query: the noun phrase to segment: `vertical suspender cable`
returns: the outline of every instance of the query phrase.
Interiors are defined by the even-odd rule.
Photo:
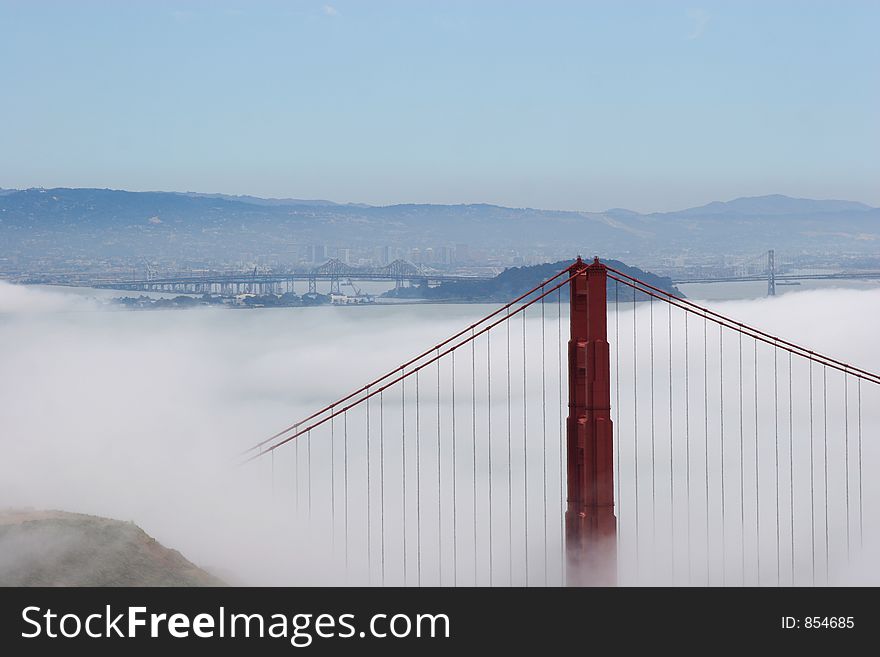
[[[673,328],[672,321],[672,305],[667,303],[668,324],[667,328],[668,338],[669,416],[669,445],[670,453],[669,462],[670,484],[670,537],[671,583],[675,585],[675,497],[674,472],[673,393],[673,374],[672,365],[673,361],[672,354],[673,345],[672,332]]]
[[[541,376],[542,396],[542,463],[543,529],[544,586],[549,585],[548,572],[548,564],[547,497],[547,437],[546,414],[546,360],[545,321],[544,286],[542,286],[541,311],[541,364],[542,372]]]
[[[513,552],[512,529],[512,461],[511,396],[511,375],[510,352],[510,312],[508,307],[505,324],[506,332],[506,357],[507,411],[507,494],[508,546],[508,585],[513,586]]]
[[[455,351],[451,352],[451,422],[452,444],[452,545],[453,579],[452,585],[457,587],[457,471],[456,446],[456,415],[455,392],[456,383],[455,368]]]
[[[745,517],[744,508],[745,504],[744,491],[744,432],[743,401],[743,370],[742,347],[742,332],[738,332],[738,368],[739,390],[739,467],[740,519],[741,549],[741,584],[745,587]]]
[[[707,325],[708,321],[704,311],[703,320],[704,318],[703,330],[704,374],[703,380],[704,386],[704,458],[705,480],[705,506],[706,528],[706,586],[710,585],[710,518],[709,495],[709,467],[708,463],[709,453],[708,412],[708,356]]]
[[[756,563],[757,585],[760,586],[761,582],[761,568],[760,564],[761,560],[760,523],[760,498],[759,439],[758,374],[758,344],[756,339],[754,345],[754,405],[755,427],[755,506],[756,528]]]
[[[527,379],[526,318],[526,309],[524,308],[522,312],[523,372],[523,462],[524,484],[524,566],[525,586],[529,586],[529,534],[528,511],[528,465],[527,442]]]
[[[791,586],[795,586],[795,564],[794,503],[793,440],[793,407],[792,384],[792,353],[788,351],[788,379],[789,433],[789,490],[790,518]]]
[[[688,330],[689,312],[684,312],[684,325],[685,397],[685,455],[686,477],[686,526],[687,542],[686,549],[687,583],[691,584],[692,573],[691,554],[691,509],[690,460],[690,437],[689,432],[690,426],[689,403],[689,334]]]
[[[407,586],[407,525],[406,521],[407,515],[407,498],[406,475],[407,466],[406,453],[406,415],[405,411],[406,407],[405,396],[406,380],[401,378],[401,437],[402,491],[401,503],[402,527],[402,564],[403,586]],[[404,368],[401,368],[401,377],[405,374]]]
[[[615,278],[615,341],[614,345],[615,361],[615,371],[614,376],[616,393],[614,422],[615,426],[620,427],[620,337],[619,320],[620,316],[619,305],[619,281]],[[620,435],[615,441],[615,475],[617,512],[616,517],[616,533],[620,537],[620,524],[621,480]],[[560,368],[560,382],[561,380],[561,366]],[[618,571],[620,567],[618,559]]]
[[[650,409],[651,425],[650,442],[651,464],[651,553],[652,570],[656,572],[656,474],[655,441],[656,426],[655,417],[655,387],[654,383],[655,375],[654,346],[654,324],[653,307],[654,297],[649,295],[649,325],[650,397]]]
[[[721,546],[722,564],[721,573],[722,585],[726,584],[726,512],[725,489],[724,444],[724,393],[723,361],[723,327],[719,324],[719,404],[720,468],[721,525]]]
[[[775,499],[776,521],[776,585],[780,586],[780,571],[781,567],[780,546],[780,522],[779,513],[780,509],[779,494],[779,437],[778,416],[779,412],[778,397],[778,350],[774,342],[773,356],[774,362],[773,366],[774,388],[774,444],[775,454],[774,458],[775,480]]]
[[[311,457],[311,434],[309,429],[306,435],[306,453],[308,476],[308,492],[307,496],[308,510],[308,520],[311,525],[312,517],[312,480]]]
[[[557,362],[559,401],[559,434],[558,449],[559,455],[560,529],[560,584],[565,585],[565,569],[566,565],[564,519],[566,500],[566,471],[564,461],[564,448],[565,434],[564,430],[565,400],[563,396],[562,355],[563,348],[562,335],[562,320],[561,313],[562,307],[561,294],[561,287],[557,291]]]
[[[811,584],[815,587],[815,509],[814,486],[814,439],[813,406],[813,381],[812,368],[813,362],[810,358],[809,363],[809,425],[810,455],[810,502],[811,552]]]
[[[379,397],[380,419],[380,521],[380,568],[381,586],[385,586],[385,483],[384,466],[385,462],[384,453],[384,391],[380,391]]]
[[[347,581],[349,574],[349,536],[348,513],[348,493],[349,489],[348,484],[348,443],[347,420],[347,409],[343,413],[343,428],[344,434],[343,439],[344,443],[343,456],[344,499],[344,538],[345,560],[345,575]]]
[[[421,587],[421,506],[420,483],[420,445],[421,441],[420,436],[420,400],[419,377],[419,371],[418,368],[415,372],[416,415],[416,519],[417,539],[416,543],[417,547],[417,586]]]
[[[846,531],[846,544],[847,562],[849,562],[851,557],[850,542],[850,493],[849,470],[849,413],[848,390],[848,374],[845,370],[843,378],[844,390],[844,457],[844,468]]]
[[[823,365],[823,378],[822,382],[823,392],[823,473],[824,521],[823,525],[825,548],[825,580],[826,586],[829,582],[829,539],[828,524],[829,520],[828,507],[828,455],[827,432],[827,366]]]
[[[637,335],[636,312],[636,292],[633,288],[632,308],[633,346],[633,430],[634,452],[634,510],[635,532],[636,580],[640,579],[640,552],[639,529],[639,517],[638,458],[638,415],[637,392]]]
[[[858,425],[857,437],[858,451],[859,496],[858,508],[859,518],[859,533],[860,549],[863,549],[863,514],[862,495],[863,491],[862,482],[862,426],[861,403],[861,379],[857,379],[857,403],[858,413],[857,417]]]
[[[336,555],[335,545],[336,535],[336,528],[335,513],[336,509],[335,488],[335,407],[331,405],[330,432],[330,508],[331,520],[331,552],[334,559]]]
[[[476,378],[475,371],[476,367],[475,342],[475,336],[474,327],[471,330],[471,375],[472,427],[472,445],[473,487],[472,491],[473,495],[472,499],[473,507],[473,530],[474,586],[478,585],[478,531],[477,508],[477,481],[476,440]]]
[[[366,437],[366,505],[367,512],[366,515],[367,543],[366,547],[367,561],[367,580],[369,586],[371,584],[372,568],[372,538],[371,531],[372,527],[371,504],[371,490],[370,429],[369,386],[364,393],[367,395],[365,399]]]
[[[443,562],[442,521],[442,464],[441,441],[441,382],[440,359],[440,352],[438,347],[436,354],[437,390],[437,479],[438,501],[438,583],[441,587],[443,583],[443,572],[442,568]]]
[[[492,455],[492,426],[491,419],[492,415],[491,396],[491,341],[490,339],[491,331],[486,331],[487,343],[487,446],[488,468],[488,483],[487,487],[488,499],[488,550],[489,572],[489,583],[491,587],[494,581],[493,558],[493,501],[492,486],[493,482]]]

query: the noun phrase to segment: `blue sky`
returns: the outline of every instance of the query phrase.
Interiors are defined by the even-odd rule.
[[[741,196],[772,193],[880,202],[880,2],[746,1],[727,2],[395,1],[376,0],[167,2],[158,0],[52,2],[0,0],[0,187],[79,186],[234,193],[365,202],[482,202],[548,208],[666,210]]]

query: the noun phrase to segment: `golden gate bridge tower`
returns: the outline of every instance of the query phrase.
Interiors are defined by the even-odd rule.
[[[607,339],[606,296],[606,268],[597,259],[587,268],[579,258],[572,268],[574,275],[570,283],[570,332],[568,366],[569,388],[569,414],[567,422],[567,458],[568,506],[566,512],[566,538],[569,584],[613,585],[616,581],[616,522],[614,514],[613,435],[611,408],[609,346]]]

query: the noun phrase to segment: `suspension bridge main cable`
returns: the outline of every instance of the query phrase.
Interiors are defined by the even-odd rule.
[[[371,387],[375,387],[383,381],[394,376],[396,372],[415,364],[434,353],[436,349],[444,347],[503,312],[508,311],[512,307],[565,274],[570,274],[563,285],[573,278],[577,273],[572,274],[574,264],[572,266],[562,270],[553,276],[472,324],[408,361],[369,383],[317,411],[267,438],[244,450],[243,454],[256,450],[260,450],[263,446],[291,431],[295,431],[302,425],[321,416],[335,406],[339,406],[365,392]],[[555,287],[549,291],[554,291],[559,288]],[[533,303],[536,299],[528,303]]]
[[[703,316],[715,323],[723,324],[731,329],[743,332],[754,339],[790,352],[836,370],[847,373],[855,377],[880,385],[880,374],[871,372],[806,348],[765,332],[716,312],[660,289],[606,265],[609,279],[616,280],[642,293],[662,300],[698,316]],[[624,277],[619,279],[615,274]]]
[[[615,281],[615,285],[622,283],[639,292],[657,298],[686,311],[685,326],[688,313],[703,316],[704,324],[708,320],[746,335],[754,340],[757,359],[757,343],[762,342],[774,348],[774,409],[778,416],[778,350],[788,351],[790,364],[793,356],[798,356],[823,367],[823,378],[827,378],[827,369],[833,369],[856,378],[859,391],[863,380],[880,386],[880,375],[816,352],[727,317],[650,285],[610,267],[608,277]],[[815,584],[815,553],[816,549],[815,518],[815,459],[812,453],[815,446],[814,413],[811,409],[810,421],[811,429],[810,447],[811,451],[810,482],[811,494],[811,581]],[[790,526],[792,581],[795,575],[794,514],[793,419],[789,419],[789,497],[791,501]],[[757,567],[760,583],[760,511],[759,506],[760,490],[759,445],[760,441],[757,415],[758,401],[756,392],[756,446],[756,514]],[[774,465],[776,496],[781,482],[779,467],[779,430],[777,416],[774,431]],[[778,500],[780,509],[776,510],[777,531],[780,535],[777,539],[777,581],[780,577],[781,565],[781,530],[778,526],[781,504]],[[862,520],[861,481],[859,510],[860,540],[863,533]],[[844,427],[845,450],[848,451],[848,417]],[[823,425],[823,449],[827,450],[827,427]],[[830,535],[826,540],[829,544],[825,550],[826,561],[830,561]],[[812,410],[813,383],[810,370],[810,402]],[[827,455],[823,455],[823,473],[828,468]],[[825,523],[823,532],[828,533],[830,518]],[[824,505],[828,506],[827,484]],[[846,469],[849,464],[849,457],[845,452]],[[793,415],[791,400],[788,414]],[[849,472],[845,471],[845,476],[849,485]],[[822,395],[827,397],[827,383]],[[755,388],[757,392],[757,361]],[[793,376],[789,366],[789,378]],[[843,393],[848,396],[848,388]],[[825,425],[828,419],[823,416]],[[830,564],[826,568],[826,575]]]
[[[372,397],[413,375],[432,364],[439,358],[443,357],[469,343],[473,339],[469,337],[464,340],[447,348],[429,359],[413,367],[407,372],[379,386],[378,382],[385,381],[388,377],[381,377],[362,389],[371,388],[370,392],[343,407],[340,399],[332,405],[342,407],[302,428],[305,421],[297,423],[295,432],[272,445],[266,448],[261,447],[259,452],[245,459],[242,463],[246,463],[270,452],[305,434],[307,430],[314,429],[324,423],[364,402],[367,397]],[[512,317],[568,283],[580,273],[576,271],[567,278],[540,295],[523,303],[508,315]],[[488,332],[507,320],[506,316],[482,328],[474,334],[474,339]],[[406,366],[400,366],[395,371],[400,371]],[[433,352],[437,351],[435,346],[429,351]],[[528,296],[531,292],[520,297]],[[491,315],[497,315],[497,311]]]

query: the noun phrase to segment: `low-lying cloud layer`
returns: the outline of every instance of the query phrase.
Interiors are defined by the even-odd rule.
[[[110,311],[82,297],[0,283],[0,506],[54,508],[132,520],[164,543],[233,583],[322,583],[339,581],[339,559],[327,556],[324,541],[309,542],[291,507],[293,494],[307,495],[308,489],[291,488],[290,465],[294,452],[286,448],[253,467],[237,467],[239,452],[485,315],[487,306],[467,305],[249,310],[207,309],[146,312]],[[730,302],[716,306],[730,315],[871,370],[880,370],[880,346],[876,341],[880,291],[833,291],[792,293],[776,299]],[[528,474],[550,471],[542,482],[549,497],[549,548],[558,554],[559,452],[555,442],[544,455],[529,429]],[[863,420],[864,472],[877,463],[875,392],[862,385],[865,403],[874,392],[874,407],[866,407]],[[402,509],[394,471],[401,452],[389,442],[385,456],[395,493],[388,492],[388,509]],[[470,507],[474,499],[466,462],[456,467],[459,503]],[[463,571],[483,569],[482,559],[444,548],[447,562],[454,557]],[[320,464],[329,436],[311,436],[317,478],[330,474]],[[535,404],[548,384],[531,368],[525,395]],[[866,568],[838,575],[843,582],[876,581],[877,573]],[[547,307],[546,339],[556,348],[556,304]],[[559,387],[552,388],[548,423],[558,433]],[[866,510],[876,506],[880,493],[869,477],[864,488]],[[537,312],[527,319],[531,350],[541,331]],[[556,386],[555,353],[545,364],[545,377]],[[495,532],[505,536],[506,510],[497,512]],[[649,394],[648,381],[637,382],[641,405]],[[493,398],[493,422],[504,417],[505,409]],[[622,347],[621,382],[632,362]],[[631,315],[621,312],[620,326],[632,333]],[[674,349],[683,348],[682,330],[673,331]],[[456,527],[474,523],[464,509]],[[624,460],[622,488],[632,479]],[[401,530],[389,511],[389,532]],[[446,414],[451,400],[444,387],[442,403]],[[640,331],[647,312],[645,305],[638,310]],[[502,455],[505,436],[492,437]],[[425,430],[436,430],[436,421],[425,418]],[[327,515],[316,498],[314,515]],[[459,355],[457,378],[468,359]],[[535,524],[540,507],[528,506]],[[482,423],[487,417],[482,407],[474,415]],[[516,402],[522,402],[522,371],[520,379]],[[541,416],[530,410],[529,427]],[[617,435],[627,436],[624,417]],[[695,325],[691,340],[703,340]],[[471,404],[466,391],[456,401]],[[458,426],[472,429],[459,415]],[[400,412],[389,400],[389,414]]]

